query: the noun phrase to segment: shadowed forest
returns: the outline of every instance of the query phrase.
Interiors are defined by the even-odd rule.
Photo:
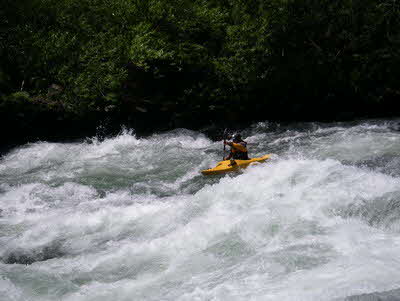
[[[2,0],[0,13],[0,123],[7,137],[30,135],[55,135],[68,131],[77,132],[95,128],[102,119],[117,124],[129,124],[137,128],[166,128],[183,127],[194,128],[218,122],[244,122],[260,120],[339,120],[372,117],[385,117],[398,116],[400,111],[400,3],[394,0],[199,0]]]

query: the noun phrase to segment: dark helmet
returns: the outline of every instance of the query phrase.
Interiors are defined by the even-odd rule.
[[[240,134],[234,134],[232,138],[234,142],[238,142],[242,141],[242,138]]]

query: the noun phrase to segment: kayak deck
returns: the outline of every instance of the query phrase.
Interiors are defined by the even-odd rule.
[[[217,165],[216,167],[209,169],[201,171],[202,175],[214,175],[223,174],[229,172],[236,171],[242,168],[246,168],[248,166],[253,163],[260,162],[260,163],[264,162],[272,156],[268,154],[258,158],[253,158],[249,160],[228,160],[220,161]]]

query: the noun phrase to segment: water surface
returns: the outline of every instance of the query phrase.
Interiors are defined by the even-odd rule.
[[[56,143],[40,142],[23,145],[5,154],[0,161],[0,300],[189,300],[341,300],[349,296],[400,288],[400,132],[395,121],[370,121],[354,123],[317,124],[309,123],[286,126],[264,123],[255,124],[241,132],[248,142],[252,158],[273,152],[273,159],[268,163],[249,167],[243,173],[216,177],[203,177],[198,171],[213,166],[222,157],[222,143],[211,140],[200,132],[181,129],[137,139],[133,131],[124,131],[120,135],[100,141],[93,138],[79,143]]]

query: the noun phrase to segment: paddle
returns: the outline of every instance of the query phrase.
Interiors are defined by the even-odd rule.
[[[224,140],[224,148],[223,157],[223,161],[225,160],[226,154],[225,156],[226,152],[226,143],[225,145],[226,141],[226,129],[227,131],[226,127],[223,134]]]

